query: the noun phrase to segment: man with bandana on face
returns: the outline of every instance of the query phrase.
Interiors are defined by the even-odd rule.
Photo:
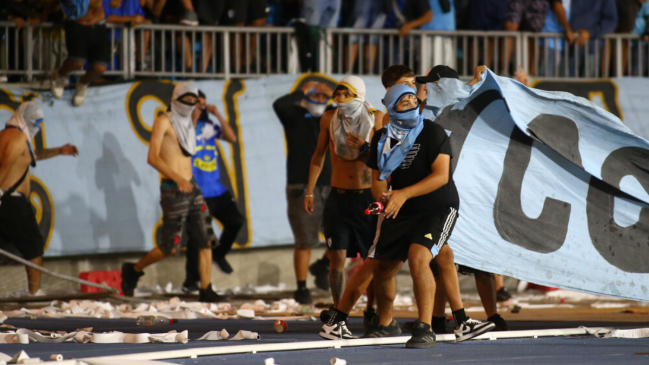
[[[371,190],[371,170],[365,165],[369,154],[369,142],[374,132],[382,127],[383,114],[375,109],[365,98],[365,83],[357,76],[347,76],[340,81],[334,92],[337,109],[326,112],[321,119],[318,143],[309,168],[309,181],[304,202],[304,209],[311,215],[319,204],[314,199],[314,189],[317,180],[320,176],[327,149],[329,149],[332,163],[332,188],[324,208],[324,231],[331,262],[329,276],[335,308],[338,304],[344,291],[344,265],[347,257],[353,258],[358,254],[365,258],[373,237],[372,217],[364,214],[365,209],[374,201]],[[374,313],[370,292],[365,318],[368,328]],[[334,328],[323,336],[338,337],[340,328]]]
[[[44,149],[35,149],[32,142],[33,138],[40,132],[44,116],[42,109],[35,101],[29,101],[21,104],[6,125],[5,129],[0,132],[0,248],[5,249],[12,246],[19,251],[23,258],[41,267],[44,244],[44,239],[39,229],[35,214],[29,200],[30,190],[30,182],[29,165],[36,167],[36,160],[42,160],[61,155],[69,155],[76,156],[78,152],[76,147],[68,144],[58,148]],[[30,294],[37,294],[40,288],[41,271],[26,266],[29,290]]]
[[[327,107],[327,103],[333,94],[333,90],[324,83],[309,81],[304,84],[301,90],[297,90],[276,100],[273,105],[274,110],[284,128],[288,152],[287,161],[287,187],[286,191],[288,206],[288,217],[295,240],[294,263],[297,285],[297,289],[294,296],[296,301],[302,304],[308,304],[312,302],[306,283],[309,267],[311,249],[319,245],[319,232],[322,222],[324,202],[329,193],[331,165],[329,159],[325,159],[323,166],[324,172],[315,185],[312,194],[320,206],[310,215],[303,210],[303,201],[306,194],[310,159],[316,148],[320,126],[320,119]],[[316,274],[316,286],[323,287],[327,283],[328,271],[318,270]],[[322,257],[313,268],[328,269],[328,264],[321,265],[329,259]]]
[[[198,90],[191,82],[182,82],[175,85],[169,111],[155,119],[149,146],[148,161],[161,175],[161,204],[163,212],[162,238],[160,243],[136,264],[124,263],[122,267],[122,290],[125,296],[132,296],[144,268],[170,255],[178,254],[181,248],[182,234],[186,231],[189,235],[188,244],[197,246],[199,254],[198,267],[200,279],[199,300],[203,302],[217,302],[225,299],[214,292],[211,285],[212,249],[218,242],[211,226],[211,218],[200,189],[193,177],[191,158],[196,153],[196,138],[192,113],[198,101]]]

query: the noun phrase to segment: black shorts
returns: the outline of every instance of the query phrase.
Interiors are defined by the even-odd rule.
[[[364,259],[367,255],[367,251],[374,239],[375,225],[371,223],[376,220],[376,216],[369,216],[364,214],[364,211],[374,200],[370,189],[354,190],[339,189],[332,187],[326,202],[323,215],[324,233],[327,245],[329,250],[347,250],[347,257],[356,257],[359,252]]]
[[[217,25],[222,15],[225,5],[225,0],[192,0],[192,4],[197,15],[198,16],[199,24],[204,25]]]
[[[225,0],[225,8],[221,20],[221,25],[232,25],[249,23],[255,20],[262,19],[268,17],[268,7],[267,0]]]
[[[65,28],[66,45],[68,53],[68,59],[72,61],[85,63],[87,61],[92,64],[103,66],[107,66],[110,61],[111,53],[109,35],[105,23],[97,24],[90,26],[81,25],[73,21],[65,21]]]
[[[446,243],[452,232],[458,217],[458,209],[450,207],[443,213],[425,213],[414,216],[399,216],[395,219],[384,219],[381,225],[379,237],[376,242],[369,251],[368,257],[380,260],[407,261],[409,249],[411,244],[418,244],[427,247],[435,257]]]
[[[28,199],[21,195],[12,195],[8,196],[4,196],[0,205],[0,248],[13,252],[17,251],[26,260],[30,260],[42,256],[44,251],[44,239],[37,222],[36,218],[35,211]]]

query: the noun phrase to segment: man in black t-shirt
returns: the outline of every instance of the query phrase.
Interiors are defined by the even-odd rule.
[[[384,102],[390,115],[390,123],[383,129],[376,133],[371,143],[368,164],[373,170],[373,190],[382,190],[387,202],[384,219],[377,239],[368,256],[374,264],[374,276],[379,318],[378,331],[390,332],[390,328],[397,325],[392,316],[392,305],[396,291],[393,278],[407,259],[409,263],[420,318],[414,324],[412,339],[407,342],[406,347],[423,348],[435,346],[435,334],[431,331],[430,320],[433,311],[435,283],[428,263],[435,258],[447,291],[459,291],[459,287],[452,249],[446,244],[451,234],[458,216],[459,198],[452,176],[451,163],[452,154],[449,139],[442,127],[420,116],[415,91],[404,85],[395,85],[387,92]],[[456,341],[462,341],[494,329],[493,323],[469,319],[460,304],[459,309],[453,312],[456,323]],[[389,176],[392,190],[388,191],[386,181]]]
[[[314,212],[310,215],[304,211],[303,204],[309,177],[309,168],[311,157],[315,151],[320,130],[320,118],[325,111],[328,101],[333,94],[333,90],[326,84],[311,81],[304,84],[301,89],[277,99],[273,104],[273,108],[284,128],[288,152],[287,161],[287,183],[288,217],[295,240],[294,262],[297,284],[297,289],[295,293],[295,300],[302,304],[308,304],[312,302],[306,283],[309,267],[311,249],[318,245],[320,228],[322,223],[324,203],[330,192],[331,166],[330,160],[327,156],[323,166],[323,172],[317,182],[313,193],[314,199],[317,203]],[[324,257],[313,266],[317,271],[312,271],[316,277],[316,285],[321,288],[326,282],[328,286],[329,265],[328,258]]]

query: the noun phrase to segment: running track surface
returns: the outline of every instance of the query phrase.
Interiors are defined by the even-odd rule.
[[[604,339],[584,336],[529,339],[506,339],[491,341],[466,341],[462,343],[440,343],[434,349],[405,349],[403,345],[359,347],[336,349],[324,349],[211,356],[189,359],[167,360],[171,363],[193,365],[220,364],[263,365],[266,358],[273,357],[278,365],[328,364],[332,357],[345,359],[348,365],[365,364],[426,364],[437,363],[460,364],[608,364],[649,364],[649,339]],[[287,330],[281,334],[275,332],[272,321],[234,320],[189,320],[162,327],[137,327],[134,319],[88,319],[69,318],[65,319],[8,319],[5,323],[21,328],[71,332],[79,328],[92,327],[94,332],[120,331],[130,333],[146,332],[189,331],[190,342],[186,344],[82,344],[71,343],[55,344],[31,343],[27,345],[6,344],[0,345],[0,352],[11,355],[23,349],[31,356],[49,360],[51,354],[61,354],[66,358],[78,358],[158,351],[177,350],[195,347],[207,347],[322,340],[317,334],[321,325],[319,321],[307,322],[289,322]],[[588,322],[529,322],[509,321],[510,330],[587,327],[629,327],[632,323]],[[262,338],[258,341],[191,341],[212,330],[220,330],[224,328],[233,336],[239,330],[257,331]],[[356,335],[363,335],[361,318],[351,318],[349,327]],[[648,327],[649,323],[637,323],[634,327]]]

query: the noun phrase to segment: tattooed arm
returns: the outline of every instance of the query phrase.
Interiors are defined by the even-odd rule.
[[[35,149],[36,160],[43,160],[47,159],[61,155],[67,155],[78,156],[78,150],[76,146],[68,144],[57,148],[45,149]]]

